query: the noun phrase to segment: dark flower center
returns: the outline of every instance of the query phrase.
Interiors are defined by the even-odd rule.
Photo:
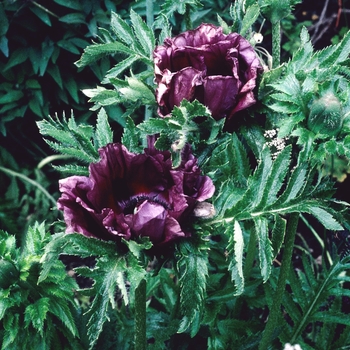
[[[125,203],[124,204],[124,208],[123,212],[125,215],[128,214],[134,214],[136,208],[145,201],[158,204],[162,206],[167,210],[171,210],[171,206],[166,202],[158,197],[158,195],[154,195],[140,194],[142,195],[137,195],[132,197]]]

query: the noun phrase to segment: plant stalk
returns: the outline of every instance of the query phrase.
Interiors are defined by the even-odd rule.
[[[143,279],[135,290],[135,350],[146,350],[147,343],[146,334],[146,281],[147,280]]]
[[[271,344],[271,343],[275,329],[278,327],[278,323],[281,312],[281,307],[282,299],[284,292],[290,269],[295,238],[297,228],[299,219],[299,213],[292,213],[289,218],[287,227],[286,231],[284,249],[281,265],[276,291],[274,297],[274,301],[272,305],[266,326],[263,334],[262,339],[259,345],[259,350],[267,350]]]
[[[281,26],[280,21],[276,21],[278,22],[272,23],[272,68],[276,68],[280,65],[281,45]]]

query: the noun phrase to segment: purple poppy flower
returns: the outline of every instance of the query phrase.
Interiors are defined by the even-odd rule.
[[[148,236],[155,245],[163,244],[180,237],[189,236],[183,229],[182,224],[192,212],[197,202],[204,201],[213,195],[215,188],[210,178],[200,174],[196,159],[192,154],[189,147],[185,147],[182,153],[182,162],[178,168],[173,169],[170,154],[166,151],[159,151],[153,148],[146,149],[142,155],[129,152],[125,146],[116,143],[107,145],[99,150],[101,160],[97,163],[91,163],[89,169],[90,173],[89,177],[81,176],[73,176],[59,181],[61,196],[58,201],[58,208],[63,211],[68,233],[78,232],[90,237],[94,237],[106,240],[130,239],[142,236]]]
[[[231,118],[233,114],[250,106],[256,102],[253,92],[255,87],[258,73],[262,72],[260,61],[250,43],[239,34],[233,33],[226,35],[222,33],[222,28],[209,24],[201,24],[197,29],[187,31],[171,39],[167,38],[162,46],[157,46],[154,52],[155,76],[157,84],[156,96],[159,107],[158,113],[162,116],[169,114],[174,106],[179,106],[183,98],[191,101],[195,99],[207,106],[216,120],[223,118]]]

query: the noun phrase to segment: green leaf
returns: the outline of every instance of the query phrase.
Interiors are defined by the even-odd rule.
[[[62,122],[53,120],[50,116],[47,120],[37,122],[40,133],[45,136],[48,136],[58,141],[59,143],[45,139],[46,142],[54,149],[60,153],[76,157],[78,159],[87,163],[95,162],[99,160],[99,155],[95,146],[92,142],[93,128],[87,125],[77,125],[75,122],[74,115],[67,121],[64,117]]]
[[[59,21],[70,24],[85,24],[86,22],[85,16],[81,12],[77,12],[75,13],[70,13],[59,18]]]
[[[285,234],[287,221],[279,215],[274,216],[274,226],[272,232],[272,237],[271,242],[273,254],[273,258],[277,258],[276,257],[279,252],[283,242]]]
[[[333,65],[340,63],[344,61],[349,57],[350,51],[350,31],[348,31],[346,35],[342,38],[341,42],[332,49],[332,53],[326,59],[322,60],[321,65],[320,63],[320,68],[326,68]]]
[[[110,79],[116,78],[124,71],[128,68],[132,66],[132,64],[138,60],[139,58],[138,56],[134,55],[129,55],[125,60],[121,61],[111,69],[107,72],[103,80],[102,81],[103,84],[109,82]]]
[[[117,42],[112,42],[114,43],[98,44],[92,45],[85,48],[82,56],[75,64],[80,68],[87,66],[106,56],[117,53],[122,53],[128,55],[134,55],[134,51],[125,45],[121,43]]]
[[[243,233],[240,225],[238,221],[234,221],[233,230],[233,234],[229,234],[229,245],[227,248],[231,260],[229,264],[228,269],[231,273],[231,279],[235,284],[235,291],[233,295],[238,296],[236,295],[241,295],[244,291],[244,286],[243,263],[243,258],[244,246]],[[229,225],[230,231],[233,228]],[[226,228],[226,233],[229,233]]]
[[[20,49],[16,49],[11,55],[8,61],[3,70],[5,71],[13,67],[21,64],[27,60],[29,56],[29,51],[23,48],[18,48]]]
[[[342,225],[335,219],[333,215],[326,210],[316,205],[306,203],[306,204],[299,209],[314,216],[325,228],[329,230],[340,231],[344,229]]]
[[[100,148],[108,144],[113,142],[113,133],[108,122],[108,117],[104,109],[102,107],[99,113],[98,112],[98,117],[96,127],[96,142],[97,142],[96,146]]]
[[[42,250],[43,243],[46,239],[47,238],[45,228],[45,224],[44,222],[39,225],[36,221],[34,225],[35,226],[30,226],[26,234],[25,239],[23,246],[23,254],[28,255],[37,255],[41,254],[41,248]]]
[[[128,304],[128,296],[125,285],[126,281],[125,278],[125,274],[127,270],[127,266],[125,260],[120,258],[115,257],[112,259],[99,259],[95,269],[97,273],[95,277],[97,280],[95,284],[96,295],[87,314],[89,316],[88,327],[88,334],[90,341],[90,348],[92,349],[96,342],[102,330],[104,324],[108,319],[108,310],[109,302],[114,309],[115,305],[115,294],[117,285],[122,292],[125,304]]]
[[[277,200],[277,196],[284,182],[285,177],[289,168],[291,152],[291,146],[287,146],[279,153],[277,157],[272,164],[271,171],[264,185],[263,194],[261,201],[257,207],[261,207],[262,208],[272,204]]]
[[[268,236],[269,233],[268,228],[268,222],[266,218],[259,217],[254,219],[255,229],[258,241],[259,254],[260,268],[264,283],[267,281],[271,273],[273,256],[271,243]]]
[[[155,45],[155,40],[153,32],[142,19],[135,11],[131,10],[130,15],[131,20],[135,34],[136,37],[140,43],[146,56],[150,57],[152,60],[153,49],[154,51]]]
[[[58,69],[57,65],[50,65],[47,69],[47,73],[51,76],[60,88],[63,89],[62,77],[61,76],[59,68]]]
[[[66,302],[63,303],[62,300],[51,297],[50,300],[48,312],[56,316],[67,328],[73,336],[78,336],[78,331],[74,318],[70,309]]]
[[[41,8],[33,5],[29,7],[32,12],[41,20],[48,26],[51,26],[51,21],[49,16],[48,13]]]
[[[197,249],[194,245],[187,241],[179,244],[180,254],[179,259],[177,262],[177,270],[179,274],[180,296],[180,306],[183,317],[178,332],[180,333],[185,332],[192,324],[191,336],[193,337],[197,332],[199,327],[196,321],[200,315],[204,300],[206,287],[206,281],[208,273],[208,258],[205,253]]]
[[[9,91],[0,97],[0,104],[7,104],[18,101],[19,100],[24,97],[24,95],[22,91],[16,90],[11,90]]]
[[[260,13],[260,8],[258,4],[254,4],[250,6],[247,9],[242,22],[240,32],[240,33],[243,37],[251,27],[254,24],[258,17]]]
[[[140,131],[135,125],[131,117],[127,117],[126,120],[126,126],[125,126],[122,138],[122,142],[129,151],[134,152],[141,152],[142,150],[140,139]]]
[[[140,101],[144,104],[153,104],[155,103],[155,99],[154,92],[144,83],[138,79],[134,77],[128,77],[127,79],[128,85],[127,87],[123,87],[119,89],[120,93],[122,94],[125,99],[136,102],[136,101]]]
[[[54,2],[62,6],[76,10],[81,11],[82,9],[81,5],[80,3],[75,1],[76,0],[54,0]]]
[[[83,176],[87,176],[89,175],[89,171],[87,166],[81,166],[73,164],[65,164],[67,165],[59,166],[54,166],[53,164],[53,168],[62,173],[62,174],[71,175]]]
[[[31,324],[35,330],[39,332],[42,338],[43,337],[44,327],[46,317],[50,307],[50,299],[46,297],[38,299],[36,302],[27,306],[24,312],[24,321],[27,327]]]
[[[111,28],[114,33],[120,41],[124,42],[124,44],[133,48],[134,50],[135,41],[135,37],[130,25],[123,20],[118,14],[112,11],[111,14]]]

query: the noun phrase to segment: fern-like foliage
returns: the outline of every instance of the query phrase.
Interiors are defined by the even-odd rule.
[[[68,120],[63,115],[63,120],[54,120],[51,116],[46,120],[37,122],[41,134],[45,137],[45,141],[57,152],[75,158],[78,164],[69,164],[62,166],[56,166],[56,169],[66,174],[83,175],[88,175],[87,165],[91,163],[99,160],[98,149],[107,144],[113,142],[113,133],[108,122],[108,118],[104,109],[101,109],[98,115],[95,131],[92,126],[84,124],[78,125],[75,121],[73,114]]]
[[[105,322],[110,318],[109,313],[112,308],[114,313],[118,307],[116,299],[116,292],[119,296],[124,306],[133,305],[134,291],[140,282],[146,275],[146,270],[142,263],[142,251],[150,248],[151,244],[147,241],[139,244],[135,242],[125,242],[129,249],[128,254],[121,250],[121,244],[118,245],[114,242],[103,241],[78,234],[72,234],[68,235],[60,233],[55,235],[53,239],[46,247],[42,260],[44,267],[39,278],[40,281],[46,281],[47,277],[51,274],[52,269],[60,254],[64,254],[85,257],[95,257],[96,263],[94,267],[90,268],[82,266],[75,269],[79,275],[92,279],[94,282],[92,288],[80,290],[81,293],[94,297],[94,298],[86,314],[88,318],[87,325],[87,333],[89,340],[91,349],[94,347],[103,329]]]
[[[3,231],[0,232],[0,260],[12,264],[12,269],[6,268],[0,272],[2,282],[0,292],[0,337],[1,349],[39,348],[44,349],[84,349],[84,342],[78,339],[80,335],[76,324],[79,318],[79,309],[74,299],[74,292],[78,287],[74,280],[66,274],[65,267],[61,261],[56,259],[52,264],[51,268],[44,281],[38,279],[42,266],[40,260],[44,251],[44,246],[51,240],[51,235],[45,231],[45,225],[37,223],[29,228],[21,247],[18,247],[15,237]]]
[[[303,143],[306,137],[315,139],[317,145],[313,159],[314,164],[324,162],[328,155],[350,157],[349,141],[347,137],[348,131],[350,106],[349,99],[349,62],[348,57],[350,53],[350,32],[347,33],[339,44],[328,47],[320,51],[314,51],[307,31],[305,27],[301,32],[301,46],[293,55],[290,61],[270,72],[264,75],[259,90],[259,98],[267,108],[266,110],[272,124],[278,128],[279,138],[292,135],[300,138],[299,143]],[[326,94],[335,95],[341,105],[341,121],[343,126],[339,133],[331,136],[314,134],[307,124],[312,103]],[[318,137],[322,137],[322,142],[317,141]]]
[[[292,213],[308,213],[315,217],[326,229],[335,231],[343,229],[341,211],[345,209],[344,203],[337,203],[329,199],[333,189],[333,185],[328,179],[322,178],[316,170],[310,165],[308,160],[313,148],[308,143],[299,153],[298,159],[293,159],[290,145],[286,145],[276,154],[272,155],[270,147],[262,132],[258,127],[243,131],[245,141],[255,137],[254,144],[261,144],[261,150],[258,157],[256,169],[252,172],[248,163],[244,160],[243,156],[248,150],[235,134],[226,139],[225,143],[214,149],[211,159],[207,165],[209,170],[215,172],[214,178],[218,180],[218,191],[214,204],[218,214],[214,222],[219,223],[215,231],[220,232],[221,224],[225,223],[224,231],[228,238],[227,250],[230,261],[229,268],[233,280],[236,284],[238,294],[243,292],[244,288],[243,263],[242,253],[246,244],[242,230],[241,224],[248,221],[254,225],[251,233],[256,235],[261,274],[264,282],[268,279],[271,273],[272,261],[279,251],[283,242],[285,229],[285,217]],[[224,173],[224,181],[219,180]]]
[[[146,104],[155,104],[154,89],[148,82],[153,75],[153,59],[152,55],[155,45],[155,38],[152,30],[135,11],[131,10],[130,15],[130,23],[123,19],[116,13],[112,11],[110,32],[101,29],[100,43],[94,43],[86,48],[80,60],[75,63],[79,67],[84,67],[106,56],[115,55],[123,57],[114,67],[107,72],[101,84],[113,84],[113,89],[107,88],[100,86],[96,87],[98,88],[82,90],[90,98],[90,102],[95,102],[95,110],[103,106],[123,103],[126,107],[126,111],[125,116],[129,115],[140,106]],[[138,71],[136,75],[132,73],[124,79],[120,76],[126,71],[134,68]],[[140,63],[143,68],[140,71]]]
[[[290,318],[288,322],[283,323],[282,331],[280,337],[283,341],[287,341],[294,344],[299,343],[303,349],[340,349],[349,344],[349,334],[348,332],[350,328],[349,315],[342,311],[343,298],[347,298],[350,295],[348,289],[344,288],[344,283],[349,283],[349,278],[346,274],[350,267],[349,258],[348,256],[333,263],[329,268],[324,265],[318,267],[305,253],[302,257],[302,269],[295,271],[292,268],[289,277],[289,283],[290,289],[293,294],[286,293],[283,301],[283,305]]]
[[[191,325],[191,329],[190,333],[192,337],[196,335],[199,329],[201,323],[203,302],[205,297],[206,283],[208,272],[208,257],[206,251],[200,250],[197,245],[193,245],[189,242],[184,242],[179,245],[179,257],[176,268],[178,272],[180,287],[180,301],[182,318],[178,332],[185,332]]]

